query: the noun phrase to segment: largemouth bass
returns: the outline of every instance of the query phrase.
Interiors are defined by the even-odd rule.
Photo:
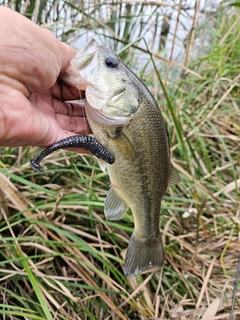
[[[65,82],[85,91],[85,110],[91,128],[96,138],[115,158],[114,164],[108,164],[100,159],[101,168],[107,168],[111,183],[111,187],[107,195],[104,206],[104,212],[107,219],[112,220],[120,220],[130,207],[134,218],[134,230],[127,249],[125,261],[124,270],[126,276],[134,276],[145,271],[152,271],[162,267],[164,259],[164,253],[159,226],[160,211],[161,201],[169,185],[173,185],[179,181],[179,176],[171,164],[168,134],[165,121],[154,98],[148,89],[141,81],[120,59],[113,51],[102,46],[92,39],[76,56],[71,62],[71,66],[63,76]]]

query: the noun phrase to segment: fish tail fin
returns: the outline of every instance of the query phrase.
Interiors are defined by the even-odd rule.
[[[138,239],[133,234],[130,240],[129,245],[127,249],[124,267],[124,272],[126,276],[134,276],[145,271],[148,272],[155,271],[161,268],[163,264],[164,260],[164,253],[161,236],[159,231],[159,235],[153,239],[144,240]]]

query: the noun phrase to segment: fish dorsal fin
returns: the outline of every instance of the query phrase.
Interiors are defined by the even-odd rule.
[[[107,163],[103,160],[102,159],[98,159],[99,166],[103,172],[105,172],[107,167]]]
[[[135,153],[135,151],[134,147],[132,143],[129,139],[121,130],[122,129],[118,129],[113,132],[109,133],[109,138],[115,145],[120,153],[125,157],[133,157]]]
[[[168,187],[170,187],[178,183],[179,181],[180,183],[180,177],[176,169],[171,165],[170,178],[169,177]]]
[[[104,205],[104,209],[105,217],[109,220],[118,220],[122,218],[125,214],[128,208],[128,206],[117,194],[113,187],[111,187],[107,194]]]

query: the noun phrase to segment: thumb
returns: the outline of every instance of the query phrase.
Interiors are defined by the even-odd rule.
[[[67,44],[59,41],[61,55],[62,57],[62,62],[61,73],[65,71],[70,64],[70,60],[73,59],[76,54],[76,50],[74,48]]]

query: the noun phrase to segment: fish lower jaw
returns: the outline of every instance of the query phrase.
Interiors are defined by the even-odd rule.
[[[102,106],[99,108],[92,107],[91,101],[90,101],[86,99],[87,102],[86,107],[86,112],[89,119],[89,117],[92,119],[96,122],[97,122],[103,125],[121,125],[125,124],[129,122],[130,118],[129,116],[115,116],[109,115],[102,110]]]

